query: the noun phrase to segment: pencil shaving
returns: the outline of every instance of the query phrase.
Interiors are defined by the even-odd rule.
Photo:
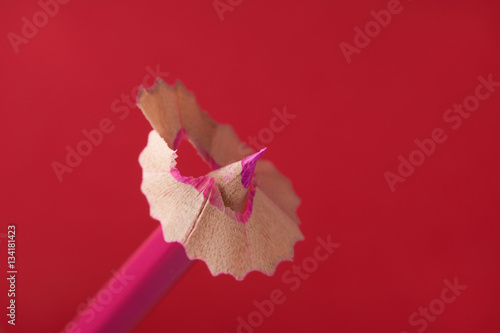
[[[272,276],[278,263],[284,260],[292,260],[294,244],[304,238],[298,226],[299,222],[296,211],[300,201],[294,192],[290,181],[277,170],[272,163],[261,159],[265,149],[255,153],[240,141],[231,126],[218,124],[206,113],[201,111],[193,95],[179,82],[170,87],[159,78],[151,89],[140,88],[137,103],[153,127],[149,135],[148,142],[139,159],[143,172],[142,190],[148,200],[152,217],[160,221],[165,241],[182,243],[190,259],[204,260],[213,275],[224,273],[231,274],[240,281],[248,272],[256,270]],[[177,148],[182,140],[188,140],[196,149],[202,158],[212,169],[207,175],[195,178],[182,175],[176,167]],[[239,151],[252,151],[251,155],[244,155]],[[243,145],[245,149],[237,149]]]

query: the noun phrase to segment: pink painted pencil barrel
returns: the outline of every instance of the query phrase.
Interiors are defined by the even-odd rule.
[[[102,303],[96,304],[96,298],[83,311],[79,311],[79,315],[66,325],[63,333],[85,333],[104,332],[108,333],[121,332],[130,332],[156,303],[175,283],[187,270],[193,262],[187,258],[183,246],[178,243],[165,243],[160,225],[155,230],[104,286],[100,290],[107,290],[113,293],[110,302],[104,305]]]

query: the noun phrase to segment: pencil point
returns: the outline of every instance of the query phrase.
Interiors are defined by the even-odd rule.
[[[241,177],[242,175],[241,181],[244,187],[248,188],[251,182],[252,176],[253,178],[255,168],[257,161],[261,158],[267,147],[265,147],[256,153],[244,158],[241,162],[242,164],[242,170]]]

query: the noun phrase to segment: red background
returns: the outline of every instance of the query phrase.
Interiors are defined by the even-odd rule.
[[[21,33],[23,15],[30,19],[40,8],[36,1],[2,1],[0,7],[2,119],[0,123],[2,212],[0,233],[6,233],[6,224],[17,225],[18,307],[16,328],[7,325],[4,313],[0,324],[8,332],[58,332],[75,316],[77,306],[93,295],[157,225],[140,190],[141,170],[137,160],[151,127],[136,107],[122,121],[111,109],[111,103],[143,81],[146,66],[160,66],[170,84],[179,79],[195,94],[201,107],[219,122],[232,124],[242,140],[268,126],[275,107],[298,115],[269,145],[265,155],[291,180],[302,202],[298,212],[306,240],[295,245],[297,263],[313,255],[319,235],[342,245],[293,292],[281,277],[294,263],[281,263],[272,278],[253,272],[241,283],[228,276],[212,277],[204,263],[198,262],[136,328],[135,332],[236,332],[238,315],[246,318],[255,308],[252,302],[268,299],[272,289],[282,289],[287,299],[255,332],[417,332],[407,321],[412,313],[440,296],[444,278],[469,287],[428,326],[426,332],[491,332],[500,330],[498,318],[499,279],[499,152],[500,88],[455,131],[442,121],[444,111],[474,92],[479,74],[500,81],[500,3],[491,0],[457,1],[402,0],[403,9],[348,65],[338,45],[342,42],[353,44],[355,26],[363,27],[371,18],[370,11],[387,8],[387,1],[244,1],[220,20],[210,1],[72,1],[64,6],[37,35],[15,53],[7,37],[8,32]],[[382,175],[387,171],[396,172],[399,153],[406,157],[415,147],[414,140],[427,138],[435,127],[444,128],[448,138],[393,194]],[[54,161],[64,162],[66,145],[74,148],[83,138],[82,130],[96,128],[103,117],[111,119],[116,129],[60,183],[50,165]],[[1,293],[5,310],[7,285],[3,281]],[[5,267],[5,242],[2,242],[1,267]]]

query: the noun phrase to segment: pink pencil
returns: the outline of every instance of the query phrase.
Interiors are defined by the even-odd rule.
[[[137,103],[154,129],[149,133],[147,145],[138,159],[143,171],[143,181],[140,188],[149,202],[151,216],[160,222],[159,226],[87,306],[74,321],[66,326],[66,332],[126,332],[131,330],[160,298],[191,265],[186,253],[192,258],[204,260],[213,275],[230,274],[240,281],[251,271],[258,271],[273,276],[278,263],[284,260],[292,260],[294,243],[304,238],[300,230],[296,209],[300,202],[289,181],[268,161],[259,161],[265,149],[255,153],[240,141],[231,126],[218,124],[199,108],[193,95],[179,82],[170,87],[159,78],[153,88],[140,90]],[[212,169],[207,175],[194,178],[182,176],[176,166],[177,149],[180,141],[187,139]]]
[[[95,299],[68,324],[63,332],[68,333],[104,332],[108,333],[119,332],[128,332],[132,330],[152,307],[175,283],[187,270],[193,262],[187,258],[183,246],[178,243],[166,243],[163,238],[162,230],[159,225],[155,230],[123,265],[114,276],[99,291],[111,291],[106,294],[112,294],[111,300],[107,299],[98,303]],[[119,274],[125,275],[120,281]],[[88,315],[92,313],[96,316]]]

